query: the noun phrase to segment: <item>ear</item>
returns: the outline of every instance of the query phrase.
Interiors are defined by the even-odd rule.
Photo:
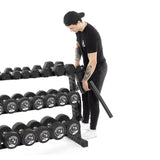
[[[80,24],[82,22],[78,20],[77,24]]]

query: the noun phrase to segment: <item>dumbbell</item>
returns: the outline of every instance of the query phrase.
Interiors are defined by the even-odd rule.
[[[10,75],[5,73],[1,73],[0,71],[0,80],[7,80],[11,79]]]
[[[55,119],[55,120],[60,122],[64,124],[71,119],[66,115],[64,114],[60,114],[56,116]]]
[[[51,137],[51,135],[50,131],[46,126],[42,126],[40,122],[39,124],[39,122],[35,120],[32,120],[28,122],[27,125],[28,127],[35,131],[37,138],[39,142],[44,143],[48,141]]]
[[[77,121],[73,119],[68,120],[65,124],[66,126],[66,132],[67,136],[74,136],[78,137],[81,136],[80,131],[80,123]]]
[[[50,108],[54,107],[55,105],[56,107],[56,96],[51,94],[49,94],[46,92],[41,90],[39,91],[35,94],[43,98],[44,102],[44,106]]]
[[[21,77],[25,79],[30,78],[30,72],[28,70],[24,70],[19,67],[15,67],[14,70],[15,71],[16,71],[20,72],[21,76]]]
[[[52,75],[60,76],[65,75],[65,72],[64,63],[60,61],[56,61],[58,62],[54,62],[56,63],[54,64],[50,62],[45,62],[44,67],[45,68],[46,67],[50,68],[50,69],[52,73]]]
[[[37,95],[32,92],[28,92],[24,94],[24,97],[26,97],[30,100],[32,108],[38,110],[42,109],[44,106],[43,98],[42,97]]]
[[[12,79],[20,79],[21,77],[21,76],[20,72],[15,70],[13,72],[12,68],[6,68],[4,71],[4,73],[8,74],[11,78]]]
[[[5,145],[3,146],[10,149],[12,149],[16,147],[20,144],[20,137],[15,131],[11,130],[11,128],[5,125],[1,125],[3,126],[0,126],[0,137],[1,145]]]
[[[44,77],[48,77],[51,76],[50,70],[47,68],[43,68],[39,65],[34,65],[32,70],[38,70],[40,76]]]
[[[56,116],[55,119],[56,120],[62,123],[66,126],[66,134],[70,136],[80,136],[80,126],[79,122],[73,119],[70,119],[67,115],[63,114],[60,114]]]
[[[12,130],[13,130],[19,134],[21,138],[21,144],[28,146],[29,146],[33,145],[36,141],[36,134],[32,129],[28,128],[29,127],[24,124],[25,123],[20,122],[18,122],[14,124],[12,128]]]
[[[68,104],[68,98],[67,94],[62,92],[58,92],[58,91],[54,89],[51,89],[47,91],[48,94],[52,94],[52,95],[56,96],[56,102],[58,106],[63,106]]]
[[[59,122],[58,122],[53,118],[49,116],[46,116],[42,118],[40,122],[42,125],[47,126],[50,130],[52,138],[58,140],[62,139],[66,134],[66,129],[65,125]]]
[[[68,76],[76,74],[75,73],[75,68],[73,64],[67,64],[65,65],[64,66],[65,70],[65,74]]]
[[[32,69],[32,70],[28,67],[23,67],[22,70],[24,71],[28,71],[30,73],[30,77],[33,78],[35,78],[40,77],[39,72],[40,71],[36,70]]]
[[[47,70],[50,72],[50,76],[54,76],[55,75],[52,70],[53,69],[50,69],[54,67],[54,63],[52,61],[48,61],[44,63],[43,68],[49,69]]]
[[[66,88],[60,88],[59,91],[60,92],[66,93],[68,96],[69,103],[72,105],[73,104],[79,103],[77,102],[80,100],[80,96],[78,92],[72,91],[70,91]]]
[[[30,98],[25,97],[18,93],[17,93],[13,95],[12,98],[13,99],[17,101],[18,109],[18,110],[23,111],[27,111],[31,109],[31,103],[29,99]]]
[[[4,111],[7,113],[13,113],[17,111],[18,109],[16,100],[15,100],[11,98],[7,95],[1,95],[0,98],[0,104],[2,104],[4,108]]]

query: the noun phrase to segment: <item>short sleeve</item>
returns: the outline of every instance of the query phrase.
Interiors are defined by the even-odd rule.
[[[87,42],[87,53],[90,53],[97,52],[98,48],[98,41],[96,36],[94,35],[90,35],[89,37],[88,35]]]

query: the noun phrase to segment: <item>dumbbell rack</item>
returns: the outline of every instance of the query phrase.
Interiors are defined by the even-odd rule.
[[[79,126],[80,126],[79,120],[80,122],[81,118],[81,98],[80,98],[77,103],[73,104],[69,104],[72,106],[72,120],[74,120],[78,122]],[[79,131],[78,135],[75,136],[70,134],[66,134],[67,137],[83,147],[87,147],[88,145],[88,141],[81,138],[81,131],[79,127]],[[65,72],[64,75],[68,76],[69,81],[69,90],[72,91],[77,91],[77,87],[75,79],[75,74],[69,75],[67,75]],[[0,144],[0,149],[3,149],[7,148],[5,146]],[[23,145],[21,144],[17,145],[19,146]],[[42,78],[42,77],[43,76],[39,77]],[[37,111],[39,110],[34,110]],[[17,113],[19,112],[18,110]],[[57,76],[59,76],[58,74]],[[37,78],[36,76],[35,78]]]

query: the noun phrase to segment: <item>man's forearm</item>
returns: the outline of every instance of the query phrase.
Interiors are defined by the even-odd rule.
[[[89,79],[92,75],[96,67],[96,62],[89,62],[86,69],[84,76],[82,81],[88,81]]]
[[[75,67],[79,66],[80,65],[80,61],[81,57],[80,48],[78,46],[75,50]]]
[[[75,50],[75,61],[80,61],[81,57],[80,48],[78,46]]]

